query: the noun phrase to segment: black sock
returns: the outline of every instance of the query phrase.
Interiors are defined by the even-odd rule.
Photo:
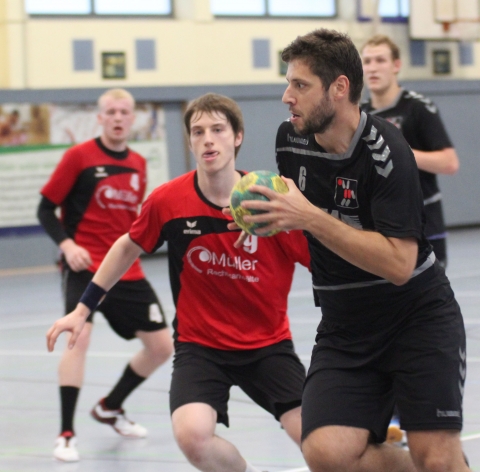
[[[122,376],[110,393],[104,400],[104,404],[107,409],[115,410],[121,408],[122,404],[129,394],[143,382],[146,378],[136,374],[128,364],[124,371]]]
[[[73,423],[76,405],[80,389],[76,387],[68,386],[60,386],[61,417],[61,433],[66,431],[70,431],[74,432]]]

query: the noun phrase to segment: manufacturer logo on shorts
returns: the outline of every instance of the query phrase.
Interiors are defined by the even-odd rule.
[[[201,234],[201,230],[199,229],[195,229],[196,225],[197,225],[197,221],[189,222],[191,221],[186,221],[186,224],[188,229],[184,229],[183,232],[183,234],[190,234],[199,235]]]
[[[441,410],[437,409],[437,417],[459,417],[461,416],[460,411],[456,410]]]
[[[335,196],[335,202],[337,206],[345,208],[358,208],[357,191],[358,181],[342,177],[337,177],[336,183]]]

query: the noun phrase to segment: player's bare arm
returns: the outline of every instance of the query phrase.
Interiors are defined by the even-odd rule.
[[[98,270],[91,281],[106,292],[114,285],[141,254],[142,249],[130,239],[129,235],[125,234],[116,241],[108,252]],[[47,347],[50,352],[53,351],[58,336],[63,332],[67,331],[72,333],[69,343],[69,349],[73,348],[91,311],[84,303],[80,302],[74,310],[66,316],[56,321],[52,327],[47,331]]]
[[[458,171],[459,167],[459,160],[456,152],[454,148],[447,148],[437,151],[423,151],[412,149],[419,169],[430,173],[452,175]]]
[[[285,194],[279,194],[265,187],[257,186],[252,186],[251,190],[264,194],[271,201],[248,201],[242,202],[242,206],[252,209],[262,210],[268,212],[263,214],[243,217],[246,222],[271,223],[257,232],[261,234],[275,229],[289,230],[294,229],[306,230],[315,237],[330,250],[357,267],[383,278],[397,285],[402,285],[408,281],[415,267],[418,249],[417,241],[413,238],[407,238],[403,239],[386,237],[377,232],[358,230],[333,217],[309,202],[298,189],[293,181],[282,177],[289,187],[289,192]]]

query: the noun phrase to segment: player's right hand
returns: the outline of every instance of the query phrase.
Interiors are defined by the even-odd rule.
[[[60,248],[64,254],[67,263],[72,270],[76,272],[82,271],[87,269],[92,263],[92,261],[89,252],[84,248],[78,245],[71,239],[67,239],[60,243]]]
[[[86,319],[90,313],[88,309],[84,304],[79,304],[76,309],[69,314],[57,320],[47,332],[46,337],[48,351],[52,352],[59,335],[64,331],[71,332],[71,336],[68,345],[69,350],[73,348],[85,324]]]

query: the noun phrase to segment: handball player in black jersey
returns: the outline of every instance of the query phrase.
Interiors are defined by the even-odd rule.
[[[437,174],[452,175],[458,171],[459,165],[458,157],[442,122],[438,108],[429,98],[410,90],[403,89],[398,83],[398,74],[401,68],[400,49],[387,35],[376,35],[365,42],[361,50],[365,84],[369,91],[370,98],[361,104],[361,109],[367,112],[381,117],[392,123],[400,130],[412,149],[418,168],[424,202],[426,221],[424,232],[432,247],[436,258],[444,268],[447,264],[447,234],[443,215],[442,196],[438,183]],[[396,411],[390,424],[386,440],[401,446],[405,443],[405,434],[400,428],[398,411]]]
[[[447,263],[446,231],[442,206],[442,196],[438,183],[437,174],[452,175],[458,171],[460,162],[442,121],[438,108],[429,98],[410,90],[403,89],[397,82],[401,64],[399,47],[387,36],[377,35],[368,40],[362,48],[361,53],[366,87],[369,91],[370,97],[368,101],[361,103],[361,109],[367,112],[384,118],[399,128],[413,151],[418,168],[424,201],[426,219],[425,232],[427,238],[433,247],[437,259],[445,268]]]
[[[235,169],[236,156],[243,140],[244,127],[241,109],[232,99],[216,94],[206,94],[191,102],[186,110],[184,121],[190,147],[196,161],[196,170],[187,173],[155,189],[143,204],[140,215],[127,234],[119,238],[112,247],[75,310],[68,316],[56,322],[47,335],[49,350],[61,331],[73,330],[71,343],[75,342],[92,308],[105,291],[109,290],[142,251],[153,252],[166,241],[168,245],[170,281],[177,314],[173,322],[175,345],[170,401],[174,436],[185,457],[199,470],[211,472],[261,472],[245,460],[236,447],[215,433],[217,422],[229,427],[228,404],[230,387],[237,385],[256,403],[270,413],[298,445],[301,439],[301,401],[305,370],[294,350],[287,314],[287,300],[296,263],[309,267],[310,261],[307,241],[301,231],[284,232],[268,238],[249,236],[238,249],[233,246],[239,234],[229,230],[227,225],[232,220],[222,212],[229,204],[231,190],[245,172]]]
[[[291,118],[280,125],[275,143],[278,168],[290,190],[282,195],[260,186],[251,187],[268,197],[270,201],[244,201],[243,206],[267,213],[245,217],[245,221],[268,223],[261,231],[303,229],[309,242],[314,293],[322,312],[303,395],[302,410],[302,451],[311,471],[465,472],[469,470],[463,456],[460,437],[466,368],[466,343],[463,319],[449,282],[423,231],[423,199],[414,155],[399,130],[383,119],[361,112],[359,104],[363,83],[362,63],[358,52],[349,36],[332,30],[321,29],[299,37],[283,50],[282,58],[288,65],[286,77],[288,84],[282,100],[289,108]],[[401,412],[402,427],[407,431],[409,452],[384,442],[395,401]],[[244,234],[235,243],[241,245]]]

